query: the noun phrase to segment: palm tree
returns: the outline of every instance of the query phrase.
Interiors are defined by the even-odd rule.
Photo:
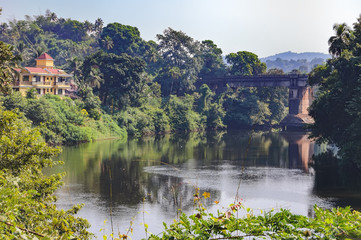
[[[107,50],[109,50],[113,48],[114,46],[114,44],[112,38],[110,36],[106,36],[103,40],[102,38],[103,47]]]
[[[328,41],[329,47],[329,52],[333,57],[337,57],[341,56],[342,51],[347,48],[349,44],[351,39],[353,38],[353,34],[352,30],[348,27],[346,23],[341,23],[343,24],[334,24],[333,28],[336,34],[336,36],[332,36]]]
[[[100,34],[101,31],[103,27],[104,22],[103,21],[101,18],[97,18],[94,25],[94,31],[99,34]]]

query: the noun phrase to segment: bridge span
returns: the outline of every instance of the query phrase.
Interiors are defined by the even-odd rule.
[[[197,81],[197,85],[207,84],[210,88],[218,93],[225,91],[228,86],[234,89],[238,87],[287,87],[289,90],[289,114],[280,124],[284,126],[298,127],[306,123],[312,123],[313,119],[308,114],[308,108],[311,104],[314,97],[313,88],[307,84],[308,80],[308,75],[304,74],[285,74],[283,75],[267,75],[245,76],[228,76],[216,78],[200,79]]]

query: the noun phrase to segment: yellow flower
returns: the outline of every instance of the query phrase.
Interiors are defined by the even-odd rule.
[[[203,195],[205,199],[210,198],[210,193],[209,192],[205,192],[201,195]]]
[[[215,200],[217,201],[214,201],[215,204],[219,204],[219,201]]]

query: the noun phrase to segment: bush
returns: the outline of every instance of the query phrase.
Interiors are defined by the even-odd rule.
[[[34,98],[27,99],[23,97],[19,93],[15,93],[3,98],[3,106],[10,110],[17,108],[24,111],[25,117],[31,120],[34,126],[40,126],[40,130],[46,142],[54,145],[59,144],[73,144],[79,142],[88,142],[100,138],[115,137],[126,138],[126,132],[119,127],[112,119],[111,117],[105,114],[101,115],[100,110],[96,108],[92,108],[88,111],[82,107],[84,107],[84,102],[77,100],[73,100],[67,97],[60,98],[59,96],[48,94],[38,99]],[[87,111],[89,115],[85,114]]]
[[[170,124],[171,130],[184,131],[192,131],[202,129],[204,129],[204,118],[201,117],[201,115],[193,110],[194,104],[194,98],[189,95],[182,97],[177,97],[171,94],[169,98],[165,99],[164,106],[166,112],[170,120]]]
[[[93,235],[86,230],[91,225],[84,219],[73,216],[79,211],[81,206],[76,206],[66,211],[62,210],[58,210],[54,203],[55,199],[53,195],[54,191],[61,185],[61,179],[64,174],[55,174],[50,176],[46,176],[42,173],[43,167],[51,167],[59,163],[52,161],[52,159],[61,150],[47,146],[45,142],[41,140],[39,130],[32,128],[29,120],[24,120],[23,116],[11,111],[5,111],[0,108],[0,154],[1,158],[0,165],[0,239],[90,239]]]

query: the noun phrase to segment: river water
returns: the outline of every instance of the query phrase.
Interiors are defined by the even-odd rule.
[[[114,140],[101,141],[70,147],[65,147],[59,159],[66,163],[55,171],[66,171],[65,185],[57,191],[59,208],[67,209],[75,204],[85,203],[85,207],[80,211],[79,216],[87,218],[92,226],[90,230],[100,238],[105,233],[109,234],[112,228],[115,233],[126,233],[132,228],[134,234],[128,233],[133,239],[140,239],[146,236],[145,226],[149,226],[148,231],[157,234],[163,230],[163,222],[170,223],[179,216],[180,211],[190,214],[195,212],[193,197],[198,188],[199,193],[210,192],[210,198],[203,199],[203,203],[210,212],[225,211],[229,205],[235,201],[241,201],[244,206],[254,209],[256,214],[264,210],[286,208],[295,213],[311,216],[314,204],[326,208],[350,205],[356,209],[361,210],[361,189],[358,184],[343,179],[337,171],[316,172],[310,163],[312,155],[326,150],[308,139],[304,133],[291,132],[283,133],[240,131],[230,131],[226,133],[196,133],[126,141]]]

